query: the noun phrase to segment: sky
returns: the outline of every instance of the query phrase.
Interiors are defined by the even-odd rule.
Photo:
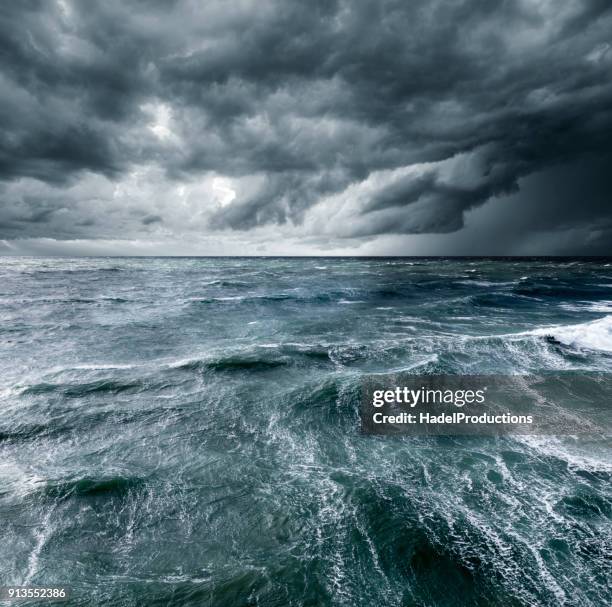
[[[0,6],[0,255],[612,255],[612,4],[607,0],[306,0],[107,0],[100,2],[61,0],[21,0]]]

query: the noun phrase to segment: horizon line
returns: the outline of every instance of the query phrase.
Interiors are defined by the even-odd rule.
[[[612,254],[606,255],[564,255],[560,254],[536,255],[460,255],[456,254],[438,255],[64,255],[50,254],[46,255],[34,254],[1,254],[0,258],[46,258],[69,259],[360,259],[364,260],[369,259],[495,259],[499,260],[508,259],[585,259],[589,260],[606,259],[612,259]]]

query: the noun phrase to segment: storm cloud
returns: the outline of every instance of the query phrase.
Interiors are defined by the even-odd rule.
[[[530,219],[523,229],[547,232],[553,254],[556,232],[571,252],[607,253],[612,237],[612,188],[606,167],[612,165],[612,5],[604,0],[318,1],[261,0],[144,2],[140,0],[92,2],[27,0],[0,7],[0,238],[10,242],[38,238],[65,240],[195,241],[200,237],[264,238],[267,233],[291,242],[312,243],[313,252],[343,241],[358,247],[380,237],[454,234],[466,229],[466,218],[496,215],[479,210],[495,204],[500,218],[515,210]],[[506,253],[517,251],[508,240]]]

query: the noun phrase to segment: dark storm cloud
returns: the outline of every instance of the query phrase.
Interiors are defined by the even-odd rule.
[[[254,180],[223,205],[209,205],[203,220],[210,229],[248,230],[264,224],[307,224],[311,212],[330,234],[361,237],[379,234],[449,232],[462,228],[465,211],[517,190],[520,180],[562,164],[602,159],[608,153],[612,131],[612,15],[609,1],[505,0],[333,2],[249,1],[219,2],[27,2],[6,3],[0,10],[0,121],[0,178],[5,182],[0,211],[0,237],[43,235],[62,238],[127,232],[171,226],[173,208],[131,209],[132,197],[103,217],[97,193],[61,196],[89,171],[118,183],[140,166],[160,166],[169,182],[192,183],[207,173]],[[608,225],[610,188],[603,181],[598,191],[580,200],[563,197],[563,207],[581,207],[580,221]],[[568,213],[556,211],[553,182],[535,205],[536,222],[556,227]],[[52,189],[30,189],[7,186],[27,177],[49,184]]]
[[[132,94],[132,72],[128,62],[120,59],[117,53],[103,54],[91,40],[90,32],[85,31],[83,37],[74,37],[56,3],[31,2],[3,3],[0,15],[0,56],[2,68],[2,92],[0,96],[0,114],[3,126],[0,144],[0,172],[5,179],[32,176],[48,181],[62,182],[83,168],[114,175],[120,171],[125,159],[118,141],[121,120],[126,119]],[[73,43],[73,49],[64,51],[61,45]]]

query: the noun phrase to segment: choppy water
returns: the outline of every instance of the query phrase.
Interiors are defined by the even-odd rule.
[[[516,373],[612,370],[612,269],[610,261],[486,260],[224,259],[2,259],[0,265],[0,401],[0,572],[4,584],[71,584],[74,604],[262,606],[309,605],[610,605],[611,491],[612,458],[604,437],[392,438],[360,436],[358,413],[360,381],[364,374],[412,370],[416,373]]]

